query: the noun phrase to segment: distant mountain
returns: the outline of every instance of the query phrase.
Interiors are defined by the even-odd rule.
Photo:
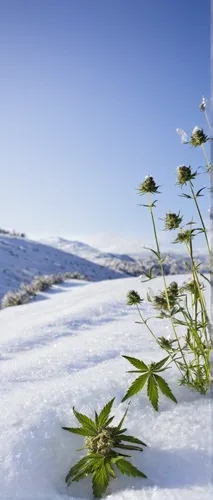
[[[103,252],[84,243],[56,237],[51,237],[43,241],[66,252],[70,252],[93,262],[101,264],[108,268],[118,271],[130,276],[140,276],[144,271],[148,271],[152,265],[153,267],[153,275],[160,275],[160,268],[158,262],[150,251],[144,251],[140,254],[133,254],[129,255],[123,254],[117,254]],[[173,253],[162,253],[162,256],[165,257],[164,265],[165,273],[174,275],[177,274],[187,274],[189,271],[184,263],[190,261],[189,256],[183,253]],[[200,271],[203,272],[208,272],[208,256],[204,254],[204,255],[197,254],[197,258],[201,262]]]
[[[21,283],[29,283],[37,275],[62,273],[67,271],[72,272],[77,271],[85,276],[90,280],[97,281],[120,278],[130,276],[140,276],[144,271],[147,272],[153,265],[153,276],[161,275],[158,263],[151,253],[144,253],[140,256],[133,255],[117,254],[103,252],[84,243],[76,241],[71,241],[61,238],[50,237],[45,240],[35,241],[22,237],[18,237],[0,234],[0,297],[9,290],[13,290],[19,288]],[[166,274],[186,274],[189,272],[184,262],[189,260],[188,256],[179,254],[169,254],[165,255],[164,268]],[[208,260],[206,256],[199,256],[199,261],[201,262],[200,271],[204,273],[208,273]]]
[[[81,245],[76,246],[75,255],[69,250],[67,252],[64,244],[64,248],[56,248],[52,245],[44,244],[40,242],[36,242],[22,237],[17,237],[0,234],[0,297],[9,290],[13,290],[19,288],[21,283],[29,283],[35,276],[45,274],[53,274],[62,273],[67,271],[72,272],[77,271],[85,276],[90,280],[97,281],[119,278],[125,276],[118,270],[106,267],[104,259],[100,262],[96,262],[79,255],[77,251]]]

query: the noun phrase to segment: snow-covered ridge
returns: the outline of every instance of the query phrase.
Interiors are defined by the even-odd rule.
[[[40,242],[36,242],[28,239],[9,236],[0,235],[0,297],[10,290],[18,289],[22,283],[30,283],[36,275],[53,274],[76,271],[94,281],[98,281],[118,278],[122,276],[121,272],[108,268],[104,265],[104,261],[99,263],[93,262],[80,255],[75,255],[70,252],[66,252],[66,249],[58,248]]]

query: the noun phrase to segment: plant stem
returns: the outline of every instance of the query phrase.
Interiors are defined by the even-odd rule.
[[[157,234],[154,216],[153,211],[150,194],[148,194],[149,202],[149,206],[152,222],[154,233],[157,250],[158,256],[158,260],[160,265],[161,273],[163,278],[165,293],[171,323],[172,327],[176,340],[177,340],[179,349],[182,356],[182,358],[187,369],[188,369],[187,363],[182,349],[180,343],[176,330],[173,319],[172,317],[170,304],[167,289],[167,285],[164,271],[161,256],[159,244]]]
[[[208,158],[203,144],[201,144],[201,147],[205,158],[208,170],[209,173],[211,169],[211,166],[208,160]]]
[[[206,109],[205,108],[204,112],[206,119],[208,125],[211,132],[212,134],[212,129],[208,116]]]
[[[197,201],[197,198],[194,192],[193,185],[191,181],[189,181],[191,192],[197,209],[200,219],[205,236],[206,241],[208,250],[210,256],[211,258],[211,250],[210,245],[209,243],[206,229],[201,212]]]

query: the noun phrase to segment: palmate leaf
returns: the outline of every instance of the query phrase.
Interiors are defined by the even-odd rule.
[[[177,401],[170,388],[165,380],[160,376],[156,374],[154,376],[160,390],[166,397],[170,398],[173,402],[177,403]]]
[[[150,375],[148,379],[147,390],[147,394],[150,401],[153,407],[157,412],[158,410],[158,401],[159,397],[157,384],[155,379],[153,375]]]
[[[145,384],[149,375],[149,373],[145,373],[140,376],[132,383],[122,401],[123,402],[132,396],[136,394],[141,391]]]
[[[142,372],[147,372],[149,369],[147,365],[142,361],[136,358],[131,357],[123,355],[122,357],[124,357],[126,359],[134,366],[139,370]]]
[[[89,431],[94,433],[92,434],[96,436],[97,430],[95,423],[88,417],[87,416],[80,413],[76,411],[74,407],[73,408],[73,412],[75,416],[79,422],[80,423],[81,423],[84,429]]]
[[[120,472],[129,476],[145,478],[147,477],[145,474],[140,471],[135,467],[128,461],[127,460],[122,458],[118,458],[116,461],[116,465]]]
[[[105,465],[104,460],[103,460],[102,464],[95,471],[93,475],[92,485],[94,498],[101,498],[104,493],[106,491],[107,485],[108,487],[110,477],[109,476],[109,472]]]
[[[114,402],[115,398],[113,398],[107,403],[101,411],[98,417],[98,423],[102,428],[105,425],[108,419]],[[110,417],[113,418],[115,417]]]

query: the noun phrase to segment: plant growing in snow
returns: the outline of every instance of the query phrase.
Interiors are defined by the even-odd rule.
[[[158,316],[153,317],[162,319],[168,318],[171,323],[173,338],[169,340],[162,337],[157,337],[148,323],[151,318],[145,319],[142,315],[140,308],[142,300],[138,292],[131,290],[128,294],[127,300],[129,305],[136,305],[140,318],[140,323],[145,325],[160,347],[169,355],[161,361],[147,365],[141,360],[124,356],[141,374],[132,384],[124,397],[123,401],[137,393],[147,384],[147,394],[155,410],[158,410],[158,389],[169,398],[176,401],[168,385],[163,378],[159,376],[157,372],[166,370],[171,362],[175,364],[180,373],[179,383],[204,394],[210,389],[211,380],[210,365],[211,352],[213,344],[211,336],[211,328],[204,293],[204,286],[200,280],[200,276],[210,284],[210,280],[199,271],[200,263],[195,262],[193,243],[195,238],[199,233],[204,235],[211,263],[212,257],[207,231],[201,212],[198,200],[204,188],[195,191],[193,182],[198,175],[198,171],[192,171],[190,166],[181,165],[177,170],[177,185],[189,187],[189,192],[181,194],[181,196],[194,202],[199,219],[201,227],[197,227],[193,220],[183,224],[183,217],[179,212],[178,214],[167,212],[164,219],[164,230],[178,230],[177,235],[173,243],[180,243],[185,245],[189,256],[189,262],[184,262],[191,275],[190,281],[181,287],[175,282],[167,285],[163,263],[165,259],[162,255],[160,248],[155,219],[154,212],[158,200],[150,198],[154,194],[159,193],[158,186],[152,176],[146,176],[144,182],[139,185],[139,195],[147,195],[148,201],[143,206],[148,208],[150,212],[156,246],[156,249],[148,249],[154,254],[158,261],[163,279],[164,288],[157,296],[148,292],[147,299],[152,305],[154,310],[159,311]],[[211,167],[203,144],[210,140],[201,128],[195,127],[189,140],[186,133],[178,128],[177,132],[182,136],[182,142],[202,149],[206,162],[207,172],[211,172]],[[199,108],[205,113],[209,125],[208,117],[206,111],[206,102],[204,98]],[[153,279],[152,268],[145,275],[148,281]],[[185,329],[185,334],[181,338],[178,330],[180,326]],[[189,295],[191,299],[191,309],[188,300]]]
[[[98,416],[96,411],[94,421],[85,415],[78,413],[73,406],[73,412],[81,426],[76,428],[63,427],[63,429],[68,431],[85,437],[85,446],[80,450],[87,450],[87,455],[85,456],[71,468],[66,477],[66,482],[68,486],[73,482],[78,481],[89,475],[92,475],[92,485],[94,498],[101,498],[105,492],[111,478],[116,478],[115,467],[123,474],[136,477],[146,478],[146,475],[133,466],[130,461],[125,458],[130,456],[122,453],[122,450],[128,450],[143,451],[143,446],[147,445],[137,438],[125,434],[126,429],[122,427],[128,408],[125,412],[120,422],[117,426],[110,426],[114,416],[110,417],[112,406],[115,398],[114,398],[106,404]]]
[[[3,297],[1,303],[1,308],[3,309],[9,307],[25,304],[29,302],[30,298],[30,296],[24,291],[10,291],[12,292],[7,292]]]

